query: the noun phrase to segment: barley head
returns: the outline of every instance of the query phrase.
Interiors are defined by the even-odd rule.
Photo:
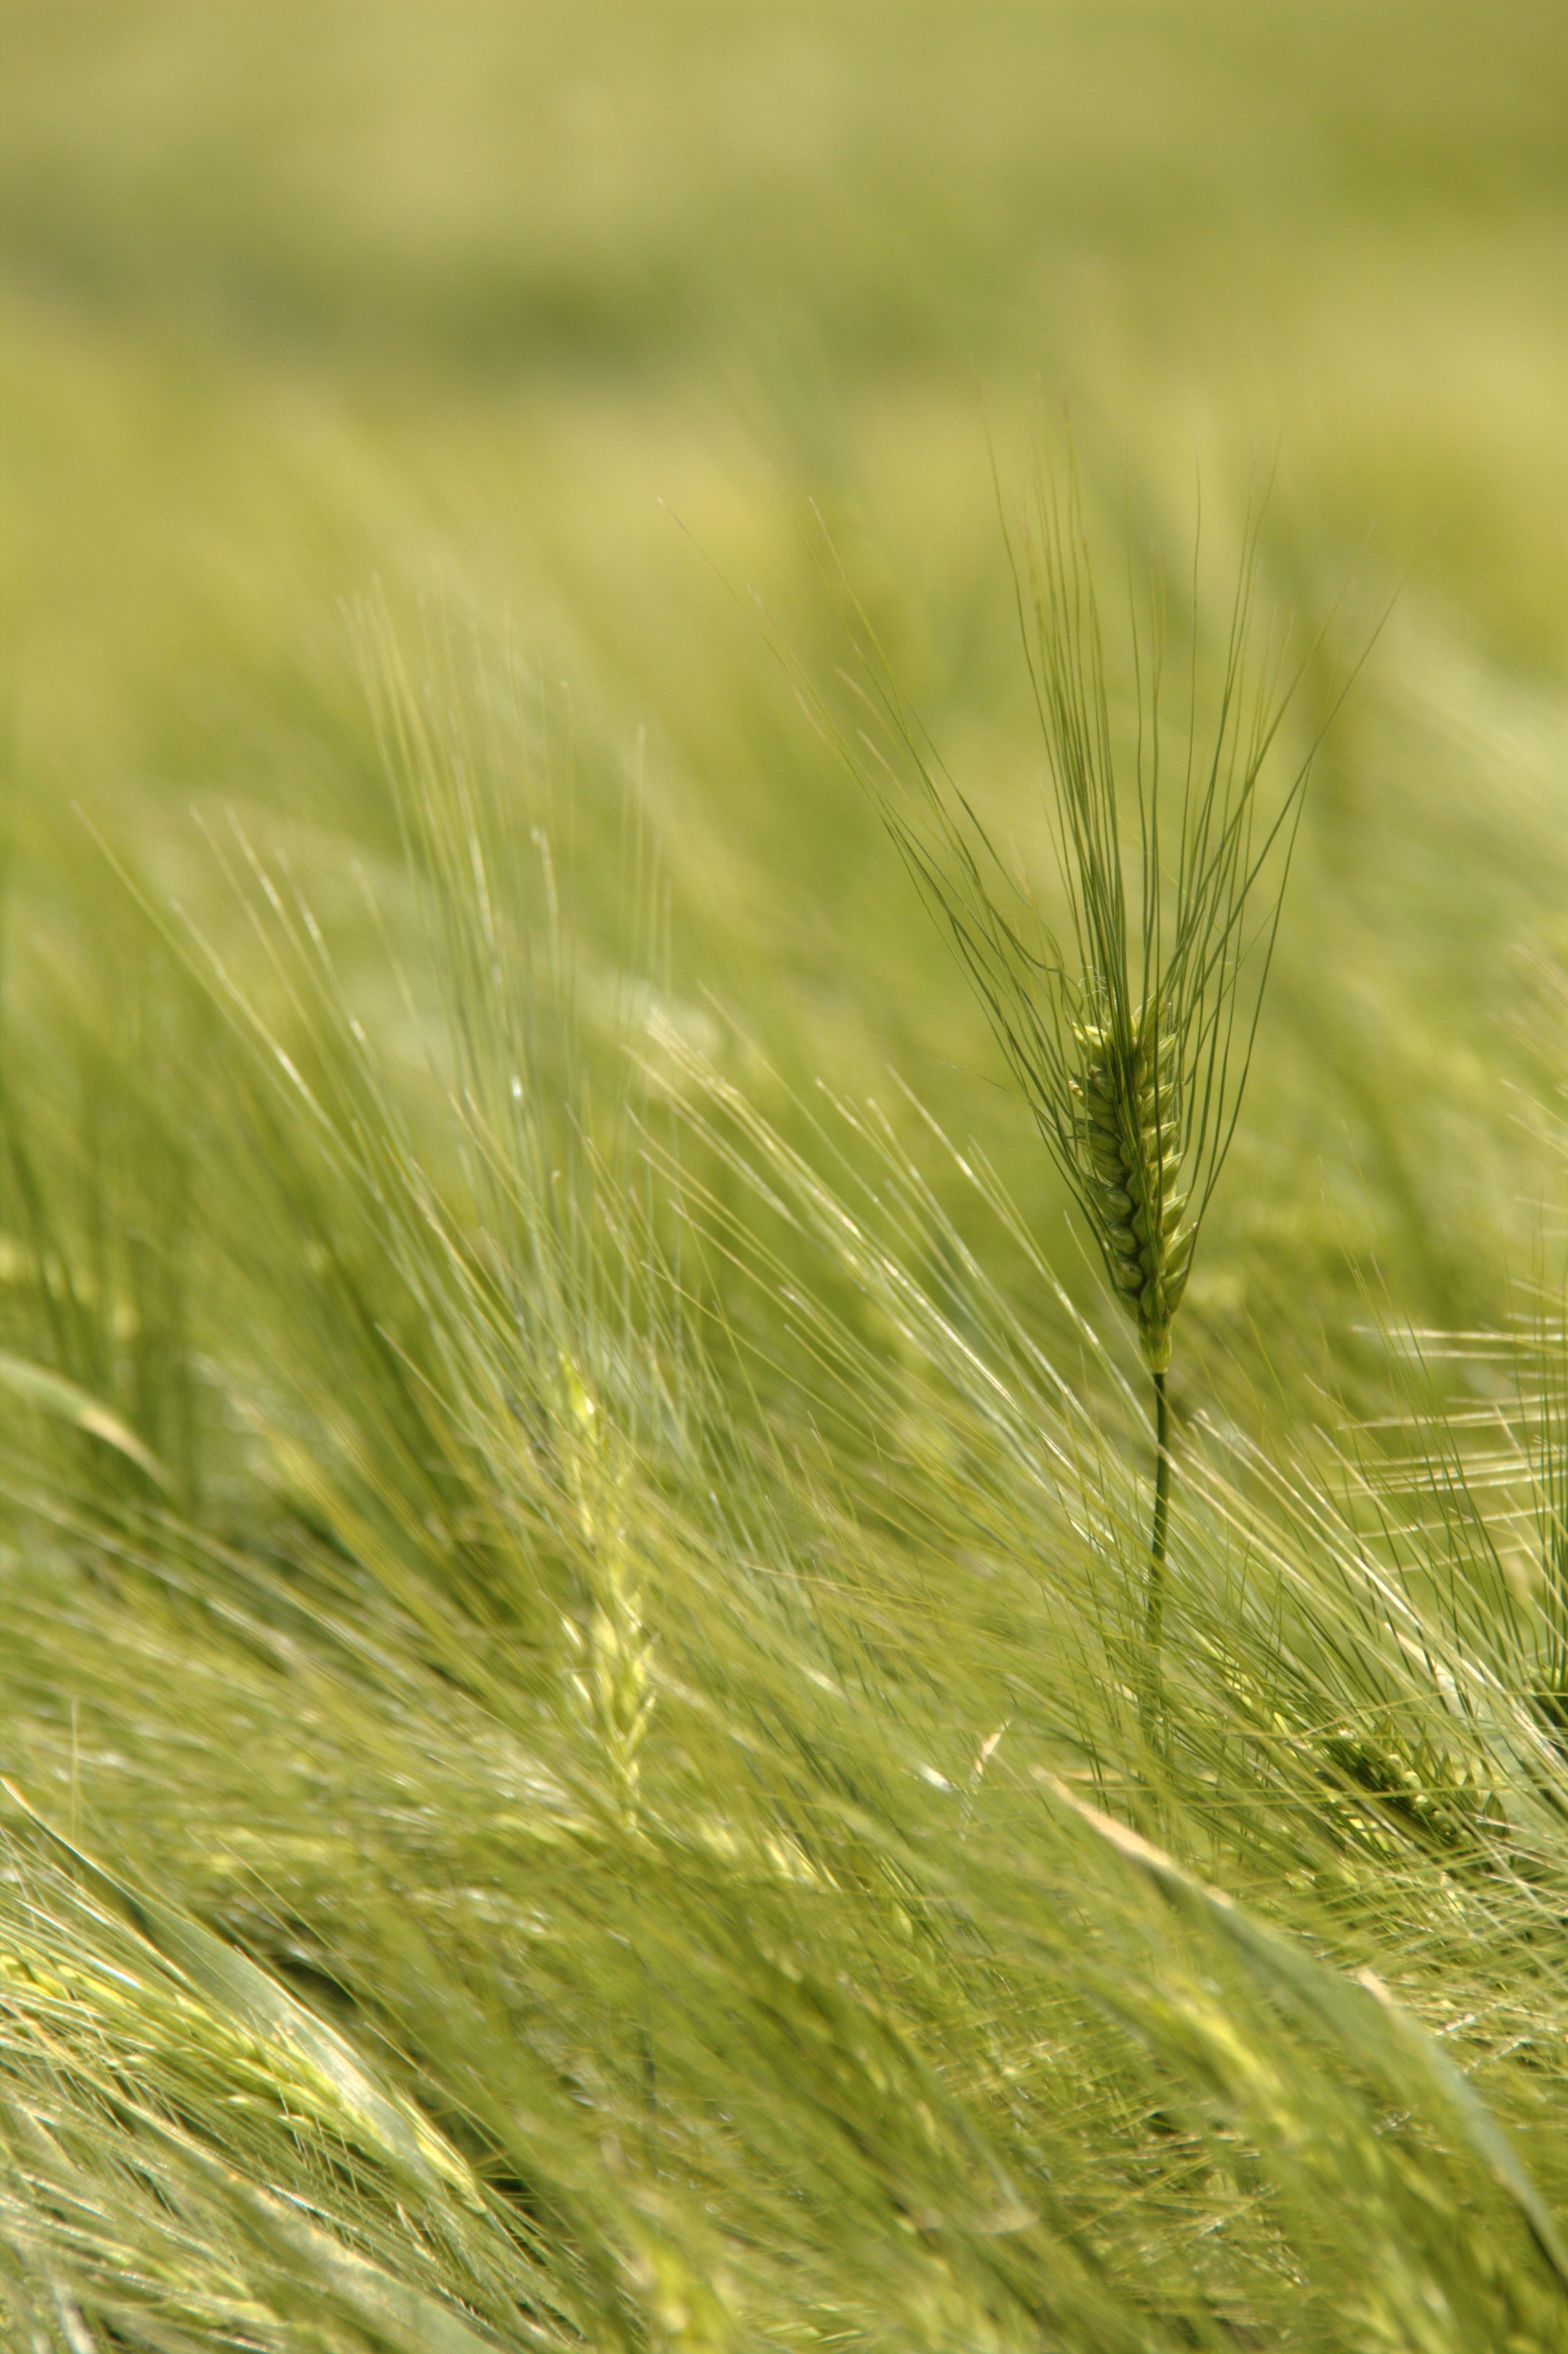
[[[1075,1114],[1075,1137],[1083,1198],[1115,1288],[1135,1322],[1150,1370],[1162,1373],[1171,1362],[1171,1322],[1184,1290],[1195,1233],[1193,1223],[1181,1223],[1189,1202],[1180,1182],[1185,1145],[1177,1038],[1160,1007],[1146,1003],[1125,1040],[1111,1019],[1076,1023],[1073,1032],[1083,1059],[1068,1079]]]
[[[1235,1130],[1315,742],[1268,788],[1282,725],[1306,663],[1286,670],[1287,634],[1254,633],[1263,504],[1248,505],[1231,613],[1217,636],[1202,631],[1194,594],[1192,661],[1174,683],[1165,668],[1166,607],[1159,567],[1129,602],[1132,726],[1116,726],[1076,473],[1062,492],[1043,470],[1033,519],[1013,557],[1019,616],[1046,758],[1046,810],[1065,921],[1049,919],[1014,859],[1003,859],[968,795],[953,783],[901,693],[862,608],[854,606],[870,685],[863,706],[885,729],[849,735],[818,698],[814,705],[877,806],[927,907],[949,938],[1050,1154],[1082,1210],[1152,1373],[1163,1376],[1199,1235]],[[1196,651],[1206,635],[1218,663],[1205,674]]]

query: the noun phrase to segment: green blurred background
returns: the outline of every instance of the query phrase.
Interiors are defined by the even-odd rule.
[[[1555,2347],[1562,2309],[1485,2119],[1441,2088],[1440,2049],[1562,2204],[1565,1399],[1561,1347],[1564,905],[1564,24],[1541,0],[1079,0],[1079,5],[437,0],[1,0],[0,1770],[141,1893],[117,1896],[15,1814],[0,1822],[0,2299],[39,2344],[428,2349],[461,2308],[514,2343],[659,2348]],[[1259,619],[1325,632],[1285,734],[1298,753],[1365,655],[1314,771],[1246,1102],[1178,1328],[1165,1742],[1140,1719],[1150,1444],[1137,1354],[974,1003],[863,791],[801,708],[855,663],[824,535],[959,788],[1047,879],[1042,762],[1001,524],[1069,440],[1107,610],[1116,729],[1129,735],[1124,579],[1161,550],[1180,677],[1200,485],[1198,678],[1223,640],[1249,500],[1270,476]],[[387,2126],[277,2000],[285,1984],[407,2096],[445,2173],[384,2165]],[[404,761],[410,855],[374,716],[388,628],[444,752]],[[1222,1904],[1078,1816],[1059,1771],[1228,1892]],[[1022,1222],[989,1217],[916,1106],[995,1166]],[[652,1146],[631,1130],[619,1016],[653,1067]],[[566,987],[550,976],[539,824],[564,880]],[[876,1121],[810,1123],[815,1080],[885,1108]],[[1413,1366],[1400,1320],[1474,1336]],[[646,839],[669,881],[667,938],[647,917]],[[1097,1359],[1052,1289],[1058,1275],[1107,1336]],[[1379,1984],[1444,2041],[1388,2024]]]
[[[115,882],[71,803],[221,938],[236,934],[232,902],[196,822],[234,811],[260,844],[284,849],[371,992],[385,952],[347,878],[357,858],[396,930],[395,827],[344,606],[376,588],[410,643],[431,611],[538,676],[557,762],[577,777],[589,924],[628,774],[639,777],[673,884],[673,985],[687,1003],[709,989],[787,1076],[881,1087],[891,1063],[960,1135],[978,1129],[1035,1219],[1063,1206],[976,1013],[868,811],[805,724],[745,598],[754,588],[810,673],[829,680],[844,642],[800,521],[814,503],[952,771],[1001,823],[1037,838],[1039,757],[990,472],[989,433],[1010,503],[1066,403],[1113,594],[1130,517],[1184,577],[1198,481],[1221,600],[1248,488],[1275,464],[1265,593],[1314,624],[1349,585],[1332,642],[1342,661],[1397,601],[1319,769],[1249,1113],[1193,1292],[1194,1324],[1222,1339],[1284,1285],[1341,1331],[1370,1273],[1416,1316],[1462,1322],[1500,1310],[1498,1246],[1528,1234],[1542,1195],[1528,1103],[1557,1044],[1533,1008],[1536,960],[1562,946],[1564,479],[1563,23],[1556,6],[1458,0],[1094,0],[1094,5],[553,5],[6,0],[5,85],[3,609],[13,1020],[66,991],[115,1004],[139,956]]]

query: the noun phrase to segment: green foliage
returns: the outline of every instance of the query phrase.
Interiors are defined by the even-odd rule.
[[[8,644],[0,1241],[0,2338],[29,2350],[724,2349],[1544,2349],[1568,2344],[1568,1694],[1557,561],[1555,20],[1529,6],[1479,34],[1472,9],[322,9],[18,4],[9,11],[2,596]],[[1035,367],[1071,383],[1087,539],[1192,547],[1181,486],[1201,449],[1207,553],[1160,629],[1164,723],[1199,714],[1190,835],[1148,836],[1150,901],[1074,900],[1050,863],[1051,796],[1129,826],[1153,681],[1083,623],[1034,708],[967,367],[975,353],[1001,451],[1022,446]],[[776,674],[768,637],[861,758],[916,756],[1002,907],[1086,952],[1048,1031],[1065,1164],[1053,1168],[993,1039],[877,825]],[[1218,984],[1181,928],[1241,904],[1278,811],[1301,824],[1242,1119],[1166,1129],[1163,1010],[1182,1123]],[[1126,1231],[1181,1299],[1158,1745],[1147,1739],[1147,1367],[1113,1278]],[[1265,648],[1352,578],[1374,613],[1409,576],[1299,805],[1290,787],[1370,630],[1352,611],[1304,663],[1266,772],[1225,599],[1243,578]],[[1135,1109],[1171,1181],[1107,1222],[1104,1102]],[[818,497],[885,702],[867,704],[837,597],[785,527],[794,491]],[[1266,532],[1246,523],[1255,415],[1286,444]],[[1036,551],[1048,622],[1078,559]],[[736,622],[725,579],[756,586],[765,627]]]

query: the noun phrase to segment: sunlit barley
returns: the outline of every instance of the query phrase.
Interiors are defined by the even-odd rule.
[[[1159,1722],[1171,1457],[1167,1382],[1173,1325],[1239,1113],[1314,744],[1282,762],[1273,757],[1300,671],[1286,672],[1286,638],[1255,630],[1261,505],[1251,506],[1218,671],[1206,711],[1198,674],[1200,620],[1194,595],[1192,664],[1174,724],[1165,678],[1165,615],[1159,578],[1129,615],[1139,724],[1129,778],[1115,752],[1102,628],[1075,477],[1064,493],[1042,474],[1032,525],[1013,556],[1020,617],[1049,768],[1048,816],[1067,921],[1054,927],[997,852],[984,822],[931,752],[874,643],[872,672],[895,740],[893,758],[840,737],[876,801],[928,907],[953,944],[1045,1143],[1084,1215],[1115,1293],[1132,1320],[1154,1387],[1156,1474],[1145,1599],[1141,1716],[1150,1738]]]

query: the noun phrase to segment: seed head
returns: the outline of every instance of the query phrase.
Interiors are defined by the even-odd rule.
[[[1204,710],[1195,656],[1174,728],[1162,680],[1164,608],[1158,580],[1130,618],[1138,722],[1133,759],[1116,755],[1101,630],[1075,477],[1064,495],[1042,481],[1035,524],[1014,556],[1020,614],[1049,767],[1048,812],[1067,918],[1059,937],[1000,857],[969,799],[946,776],[882,663],[873,665],[914,790],[900,790],[893,760],[870,772],[856,760],[922,894],[963,964],[1049,1150],[1078,1202],[1152,1371],[1164,1372],[1202,1219],[1234,1132],[1311,753],[1271,796],[1265,777],[1297,680],[1282,681],[1283,647],[1255,658],[1253,624],[1260,514],[1251,512],[1211,706]]]
[[[1080,1193],[1115,1288],[1136,1323],[1143,1352],[1151,1371],[1165,1371],[1171,1360],[1171,1323],[1185,1288],[1196,1226],[1182,1223],[1188,1199],[1181,1185],[1183,1141],[1176,1038],[1155,1005],[1139,1010],[1130,1042],[1118,1043],[1112,1021],[1077,1023],[1072,1031],[1082,1058],[1067,1081],[1076,1112],[1075,1136]]]

